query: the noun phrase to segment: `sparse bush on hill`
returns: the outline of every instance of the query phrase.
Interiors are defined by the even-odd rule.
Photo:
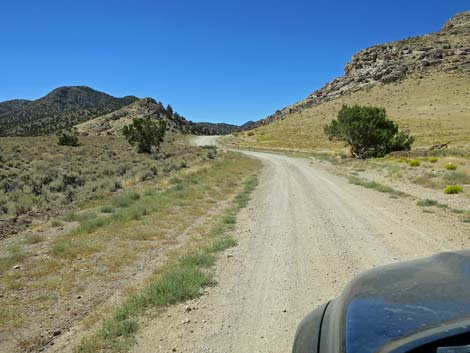
[[[404,131],[399,131],[397,124],[388,118],[384,108],[368,106],[348,106],[344,105],[338,114],[337,119],[333,120],[330,125],[325,126],[324,131],[330,140],[337,140],[346,142],[351,147],[351,153],[354,157],[359,158],[382,157],[391,151],[409,150],[414,140],[414,138]]]
[[[138,181],[165,177],[170,173],[196,164],[209,159],[216,158],[217,154],[208,153],[208,149],[167,142],[161,145],[159,153],[154,155],[138,154],[123,137],[107,136],[85,136],[81,138],[81,148],[68,148],[58,145],[55,135],[46,137],[22,138],[0,138],[4,158],[4,162],[0,164],[0,239],[13,233],[13,229],[23,229],[36,217],[46,214],[55,214],[67,209],[71,202],[102,199],[131,183]],[[163,154],[167,158],[160,158]]]
[[[139,153],[151,153],[153,146],[157,149],[163,141],[166,129],[166,124],[164,120],[155,121],[150,119],[143,119],[139,118],[137,119],[133,119],[133,124],[123,127],[123,134],[131,145],[137,145],[137,149]]]
[[[415,167],[420,166],[420,161],[418,160],[410,160],[408,164],[410,165],[408,166]]]
[[[79,146],[79,142],[78,137],[69,132],[61,132],[57,134],[58,139],[57,144],[63,146],[68,146],[75,147]]]

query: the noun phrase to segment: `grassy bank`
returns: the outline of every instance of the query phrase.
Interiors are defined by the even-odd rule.
[[[166,271],[140,291],[132,295],[116,308],[110,318],[104,321],[103,325],[95,335],[90,338],[85,339],[75,351],[79,353],[108,352],[125,352],[135,343],[135,335],[139,328],[139,317],[145,314],[150,309],[157,309],[191,299],[199,296],[203,288],[214,284],[213,279],[213,274],[210,270],[215,264],[218,253],[237,244],[236,240],[229,232],[235,227],[237,212],[248,204],[250,194],[257,184],[257,176],[251,176],[245,184],[243,191],[238,194],[233,201],[231,207],[218,217],[219,221],[211,230],[208,239],[195,249],[188,251],[168,267]]]

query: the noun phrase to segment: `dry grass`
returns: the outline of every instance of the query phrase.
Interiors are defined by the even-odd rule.
[[[242,147],[249,147],[275,149],[288,149],[312,151],[327,150],[343,150],[343,145],[330,143],[323,133],[323,127],[336,117],[337,113],[343,104],[377,105],[385,107],[390,117],[398,123],[400,127],[410,130],[416,138],[415,146],[427,146],[437,143],[451,142],[451,146],[461,147],[470,144],[470,121],[469,117],[470,107],[470,81],[469,77],[440,73],[435,74],[421,78],[410,78],[400,83],[376,87],[369,90],[354,93],[348,96],[311,108],[289,115],[284,119],[254,130],[250,134],[242,133],[224,138],[225,142]]]
[[[258,161],[232,153],[223,153],[199,166],[174,172],[175,178],[173,183],[164,183],[160,181],[147,182],[134,185],[132,189],[122,192],[117,195],[109,194],[96,203],[84,204],[92,207],[67,215],[63,221],[65,233],[44,229],[40,236],[20,238],[9,251],[0,257],[1,276],[0,291],[4,294],[0,299],[1,314],[0,327],[0,350],[12,352],[22,351],[18,346],[14,347],[13,336],[21,339],[22,345],[37,345],[39,335],[75,321],[85,319],[88,314],[93,315],[95,309],[109,297],[121,289],[132,285],[133,272],[142,271],[142,265],[152,263],[194,237],[199,242],[207,237],[210,220],[224,210],[226,202],[241,188],[245,179],[260,167]],[[22,270],[15,270],[12,266],[20,264]],[[86,298],[75,299],[87,292]],[[47,327],[41,327],[39,323],[47,323]],[[236,199],[243,203],[245,199]],[[34,320],[30,319],[34,311]]]
[[[79,353],[112,352],[127,351],[135,341],[134,337],[139,327],[139,317],[145,314],[150,309],[158,309],[173,304],[186,301],[200,295],[201,289],[214,284],[213,274],[209,269],[214,266],[218,253],[237,244],[237,240],[227,233],[233,229],[238,211],[246,206],[251,193],[257,185],[257,176],[253,176],[245,182],[245,188],[233,199],[231,207],[226,210],[224,214],[220,215],[219,220],[212,228],[208,237],[197,245],[185,250],[155,278],[150,281],[146,287],[139,291],[133,291],[118,307],[114,309],[114,313],[104,321],[101,328],[91,337],[84,338],[75,351]]]

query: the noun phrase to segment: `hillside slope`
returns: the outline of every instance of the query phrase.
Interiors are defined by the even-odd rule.
[[[188,120],[178,114],[168,112],[161,103],[156,102],[153,98],[146,98],[137,101],[119,110],[90,120],[77,125],[76,128],[78,132],[83,135],[113,135],[120,134],[124,126],[131,124],[133,119],[138,118],[162,119],[166,121],[167,130],[176,133],[204,135],[222,135],[234,132],[239,130],[238,126],[228,124],[208,123],[195,123]]]
[[[425,145],[436,142],[451,142],[459,144],[467,144],[469,140],[470,123],[468,117],[470,110],[470,11],[454,16],[439,32],[376,46],[360,51],[345,68],[345,75],[334,80],[296,104],[278,111],[273,115],[251,125],[259,129],[230,138],[229,142],[242,146],[289,149],[322,149],[326,147],[339,146],[328,143],[323,134],[323,126],[335,117],[342,104],[371,104],[385,107],[391,117],[417,136],[417,145]]]
[[[32,102],[28,100],[18,99],[13,99],[15,100],[3,101],[5,102],[0,102],[0,115],[13,112],[22,109]]]
[[[161,119],[165,120],[169,131],[186,133],[190,133],[190,122],[178,115],[168,113],[161,103],[157,103],[153,98],[146,98],[137,101],[119,110],[96,118],[82,123],[76,126],[77,131],[81,134],[88,135],[112,135],[119,134],[124,126],[132,123],[132,119],[137,118],[144,118]]]
[[[389,116],[399,124],[401,128],[409,129],[416,138],[415,146],[427,146],[439,143],[451,142],[451,145],[465,146],[470,144],[470,76],[459,74],[435,73],[422,78],[409,78],[399,83],[390,84],[356,92],[318,105],[287,114],[280,119],[275,120],[270,124],[261,126],[254,130],[227,137],[225,141],[241,147],[252,147],[274,149],[319,150],[341,149],[343,144],[329,142],[323,131],[323,127],[335,117],[343,104],[351,105],[356,104],[381,106],[385,107]]]
[[[115,111],[137,100],[137,97],[129,96],[122,98],[116,98],[102,92],[97,91],[85,86],[72,86],[70,87],[61,87],[54,90],[44,97],[27,104],[20,104],[19,109],[14,109],[0,114],[0,136],[32,136],[48,134],[64,128],[69,128],[76,124],[110,112]]]

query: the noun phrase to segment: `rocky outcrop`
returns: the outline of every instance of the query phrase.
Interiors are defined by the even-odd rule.
[[[435,33],[371,47],[358,52],[345,67],[345,74],[329,83],[309,96],[305,100],[278,111],[267,118],[251,124],[250,128],[268,124],[287,115],[301,110],[369,87],[397,82],[413,75],[425,75],[436,71],[443,72],[470,73],[470,12],[464,12],[451,18],[440,31]]]

